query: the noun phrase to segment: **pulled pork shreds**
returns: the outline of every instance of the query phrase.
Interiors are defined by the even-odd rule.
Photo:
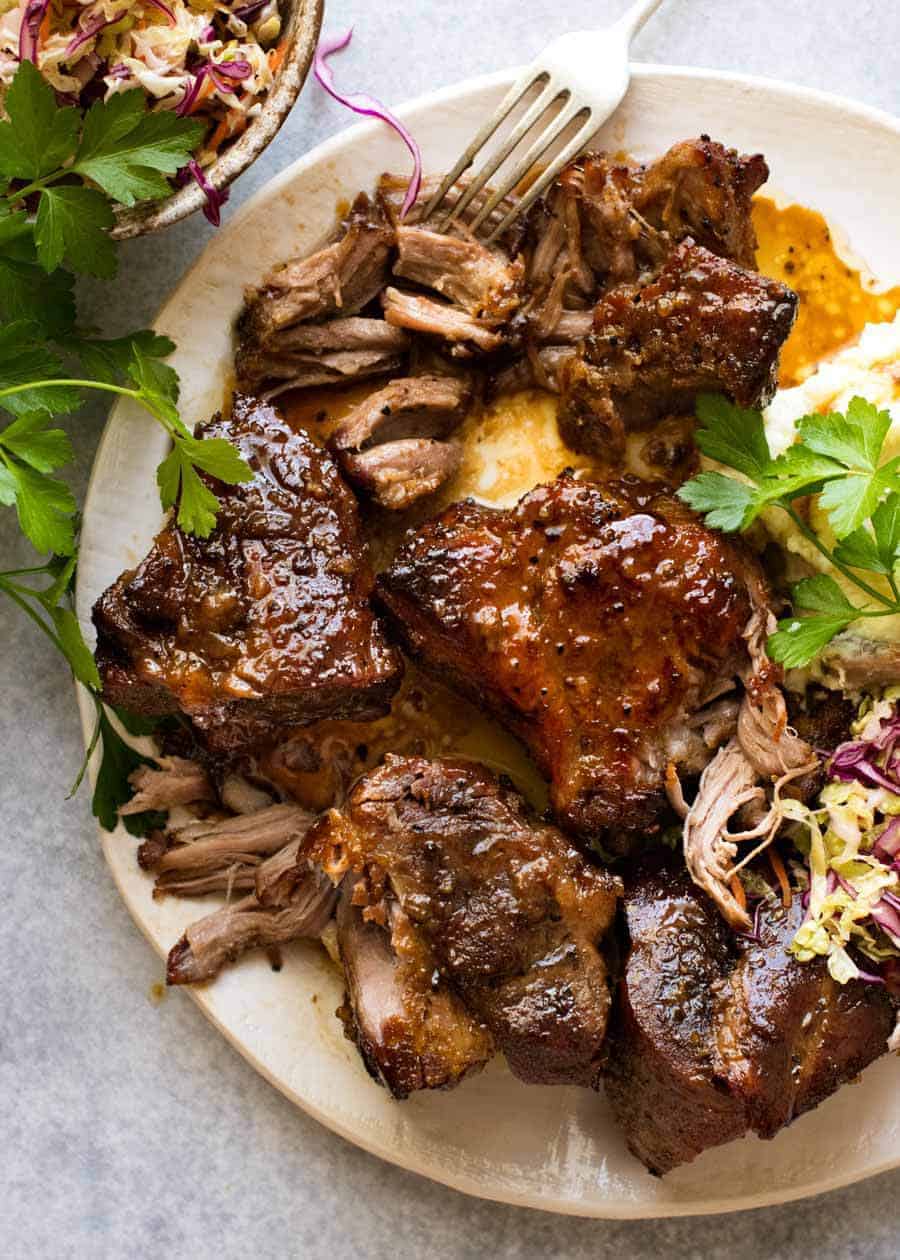
[[[737,844],[728,834],[728,821],[743,805],[764,799],[765,793],[758,783],[757,773],[735,737],[716,754],[702,774],[697,795],[685,819],[683,836],[685,861],[694,882],[708,893],[732,927],[749,933],[752,921],[729,887],[730,869],[737,854]]]
[[[157,875],[154,895],[198,895],[210,892],[242,890],[253,884],[257,869],[265,859],[281,849],[292,840],[305,834],[314,816],[295,805],[277,804],[247,814],[208,821],[197,821],[165,832],[166,846],[164,850],[142,846],[139,859],[146,869],[152,869]]]
[[[175,756],[159,756],[156,766],[142,765],[129,776],[129,782],[134,789],[134,795],[120,810],[120,815],[127,816],[149,811],[159,811],[198,802],[215,800],[216,793],[204,769],[194,761]]]
[[[294,841],[271,859],[268,871],[260,867],[260,885],[267,900],[254,893],[201,919],[189,926],[170,952],[167,965],[167,985],[203,983],[216,977],[224,966],[251,949],[276,947],[298,939],[318,937],[332,916],[339,892],[324,874],[309,867],[304,871],[298,871],[297,861],[299,841]]]

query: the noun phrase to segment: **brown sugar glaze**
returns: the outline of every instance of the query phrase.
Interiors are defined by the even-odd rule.
[[[539,810],[546,806],[547,788],[520,742],[468,702],[408,664],[407,675],[388,716],[372,723],[326,721],[295,732],[287,753],[265,768],[304,805],[318,810],[329,805],[353,778],[378,764],[386,752],[432,756],[460,755],[478,759],[510,777]],[[799,318],[781,354],[780,384],[785,388],[805,380],[819,362],[856,338],[866,323],[890,320],[900,308],[900,286],[884,293],[875,292],[857,269],[839,255],[827,223],[819,213],[799,205],[779,207],[769,198],[756,198],[754,206],[758,270],[793,287],[801,297]],[[461,434],[465,452],[459,472],[448,486],[411,512],[394,514],[368,510],[367,521],[377,568],[385,567],[404,532],[448,504],[471,495],[496,506],[509,506],[537,483],[555,477],[565,466],[591,471],[591,459],[567,449],[555,427],[555,396],[531,390],[501,397],[468,417]],[[366,382],[348,389],[311,389],[281,398],[280,405],[289,421],[323,443],[339,421],[378,385]]]

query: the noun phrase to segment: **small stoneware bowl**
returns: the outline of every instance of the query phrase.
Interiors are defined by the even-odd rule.
[[[282,10],[285,21],[284,36],[286,43],[285,54],[260,113],[235,143],[219,156],[213,164],[205,169],[205,176],[216,190],[226,189],[262,153],[274,137],[292,108],[306,79],[319,36],[323,16],[324,0],[282,0]],[[116,239],[127,239],[168,227],[203,207],[205,197],[201,188],[192,181],[168,197],[118,210],[112,234]]]

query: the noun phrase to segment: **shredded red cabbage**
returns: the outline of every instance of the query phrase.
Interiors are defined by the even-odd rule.
[[[230,62],[214,63],[210,61],[203,63],[194,73],[194,78],[175,110],[176,115],[183,116],[189,113],[196,100],[204,78],[208,76],[218,90],[225,93],[232,92],[234,84],[248,78],[252,73],[252,68],[248,62],[243,60],[237,60]]]
[[[332,72],[327,59],[333,54],[344,49],[350,43],[353,31],[352,26],[342,35],[322,38],[317,47],[314,60],[314,71],[316,79],[326,92],[343,105],[358,114],[378,118],[393,128],[399,135],[412,155],[414,167],[401,210],[401,217],[405,216],[414,204],[420,191],[422,176],[422,164],[420,148],[414,138],[401,121],[381,102],[365,93],[342,94],[335,86]]]
[[[220,211],[222,206],[229,200],[229,189],[217,190],[207,178],[203,169],[195,159],[191,159],[188,164],[178,172],[175,178],[175,183],[182,187],[192,178],[205,194],[206,202],[203,208],[203,214],[214,227],[220,226],[221,218]]]
[[[900,912],[887,901],[886,895],[884,895],[872,909],[872,917],[886,933],[896,947],[900,947]]]
[[[105,76],[121,80],[127,79],[131,77],[131,70],[123,62],[108,69]]]
[[[147,3],[165,15],[171,26],[177,26],[177,20],[174,11],[162,0],[147,0]]]
[[[83,44],[107,27],[121,20],[126,14],[127,10],[123,10],[108,20],[99,15],[79,32],[68,44],[63,54],[64,58],[68,58]]]
[[[886,985],[885,978],[879,974],[865,971],[858,968],[858,979],[866,983],[881,985]]]
[[[269,0],[255,0],[255,2],[247,4],[233,10],[233,16],[244,22],[248,22],[251,19],[264,8]]]
[[[835,873],[837,882],[843,890],[845,892],[853,899],[857,899],[858,893],[853,887],[851,883],[838,873]]]
[[[845,782],[858,781],[868,786],[881,787],[893,793],[900,793],[900,774],[898,770],[898,759],[893,751],[900,736],[900,714],[895,714],[880,723],[878,732],[870,739],[845,742],[836,749],[828,764],[828,771],[831,777]]]
[[[900,852],[900,816],[895,816],[875,842],[873,849],[874,854],[884,863],[891,864]]]
[[[19,36],[19,61],[30,60],[36,64],[40,29],[43,20],[49,6],[49,0],[29,0],[24,12],[20,25]]]

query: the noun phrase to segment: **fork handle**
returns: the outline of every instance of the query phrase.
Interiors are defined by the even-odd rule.
[[[637,0],[613,25],[624,33],[626,40],[630,41],[642,28],[647,21],[660,6],[662,0]]]

